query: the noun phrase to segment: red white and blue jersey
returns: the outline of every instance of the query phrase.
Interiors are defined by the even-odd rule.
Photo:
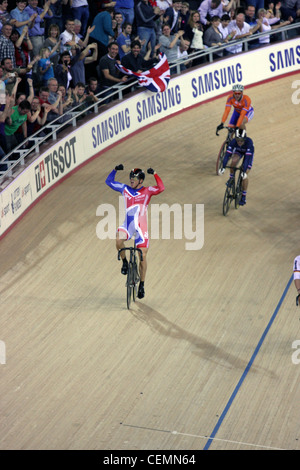
[[[296,279],[300,279],[300,256],[298,256],[294,259],[293,272],[294,280]]]
[[[135,242],[138,247],[149,247],[149,240],[147,218],[147,211],[150,200],[153,195],[157,195],[164,191],[164,185],[160,177],[156,174],[154,174],[157,184],[156,186],[142,187],[138,189],[133,189],[128,185],[115,181],[116,170],[113,170],[108,176],[105,183],[112,189],[121,193],[124,199],[126,215],[125,220],[122,226],[118,228],[118,231],[123,231],[126,235],[126,239],[129,240],[135,234]]]

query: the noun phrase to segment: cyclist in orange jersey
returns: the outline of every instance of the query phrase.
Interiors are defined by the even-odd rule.
[[[233,113],[229,122],[229,127],[236,128],[246,129],[246,124],[252,119],[254,114],[254,110],[251,104],[251,100],[248,96],[243,94],[244,86],[240,84],[235,84],[232,88],[232,94],[229,95],[226,102],[224,114],[223,115],[221,124],[217,126],[216,132],[218,133],[224,126],[229,114],[232,106],[234,109]]]

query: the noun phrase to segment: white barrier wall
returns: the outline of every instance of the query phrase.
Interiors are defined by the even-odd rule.
[[[56,183],[77,167],[108,147],[138,130],[182,110],[219,96],[230,91],[233,83],[242,83],[246,86],[251,85],[291,73],[295,73],[300,70],[300,38],[295,39],[227,58],[181,75],[170,80],[168,89],[163,93],[152,93],[148,91],[142,91],[127,99],[123,100],[107,111],[100,112],[99,116],[70,133],[67,137],[56,142],[47,152],[43,153],[0,193],[1,214],[0,221],[0,239],[5,233],[33,203]],[[220,117],[216,116],[216,122]]]

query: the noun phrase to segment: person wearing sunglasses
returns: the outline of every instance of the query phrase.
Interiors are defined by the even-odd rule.
[[[228,97],[226,103],[224,112],[222,117],[221,122],[217,127],[216,131],[217,135],[220,130],[224,128],[224,125],[229,115],[232,107],[233,108],[233,112],[231,117],[229,123],[228,127],[232,127],[234,131],[235,128],[246,129],[246,124],[251,121],[254,115],[254,111],[250,97],[244,94],[244,86],[241,84],[234,84],[232,87],[232,92]]]
[[[124,199],[126,214],[124,224],[117,229],[116,242],[117,251],[125,247],[124,241],[129,240],[134,236],[136,247],[142,249],[143,259],[140,263],[140,282],[138,292],[138,298],[142,299],[145,295],[144,283],[146,275],[147,265],[147,255],[149,244],[149,239],[147,221],[147,210],[152,196],[157,195],[164,191],[164,185],[161,179],[153,169],[149,168],[146,173],[154,175],[157,185],[148,187],[144,186],[145,172],[139,168],[132,169],[129,174],[129,185],[115,181],[115,176],[117,171],[124,170],[124,166],[121,164],[116,166],[108,176],[105,183],[112,189],[121,193]],[[126,276],[128,269],[128,263],[124,250],[121,253],[122,264],[121,273]]]

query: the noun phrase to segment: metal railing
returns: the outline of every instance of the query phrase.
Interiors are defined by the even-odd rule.
[[[55,142],[58,133],[70,126],[76,128],[78,121],[90,113],[98,113],[100,107],[108,102],[109,100],[122,99],[125,91],[137,89],[138,85],[137,79],[130,79],[127,83],[115,85],[108,89],[102,91],[96,95],[98,101],[86,107],[82,111],[82,104],[73,107],[44,126],[32,135],[27,138],[1,159],[0,164],[0,191],[18,174],[18,170],[23,168],[27,158],[39,153],[40,146],[51,139]],[[271,36],[276,34],[281,36],[281,41],[286,41],[288,38],[289,31],[293,31],[294,36],[298,36],[300,32],[300,23],[296,24],[291,24],[287,26],[266,32],[258,33],[240,40],[231,41],[221,46],[215,46],[207,48],[200,52],[189,54],[187,58],[183,58],[169,64],[171,73],[180,74],[182,65],[194,59],[202,57],[206,57],[206,61],[213,62],[216,54],[221,54],[227,48],[238,44],[242,46],[244,51],[249,51],[249,45],[253,40],[257,41],[260,37]]]

